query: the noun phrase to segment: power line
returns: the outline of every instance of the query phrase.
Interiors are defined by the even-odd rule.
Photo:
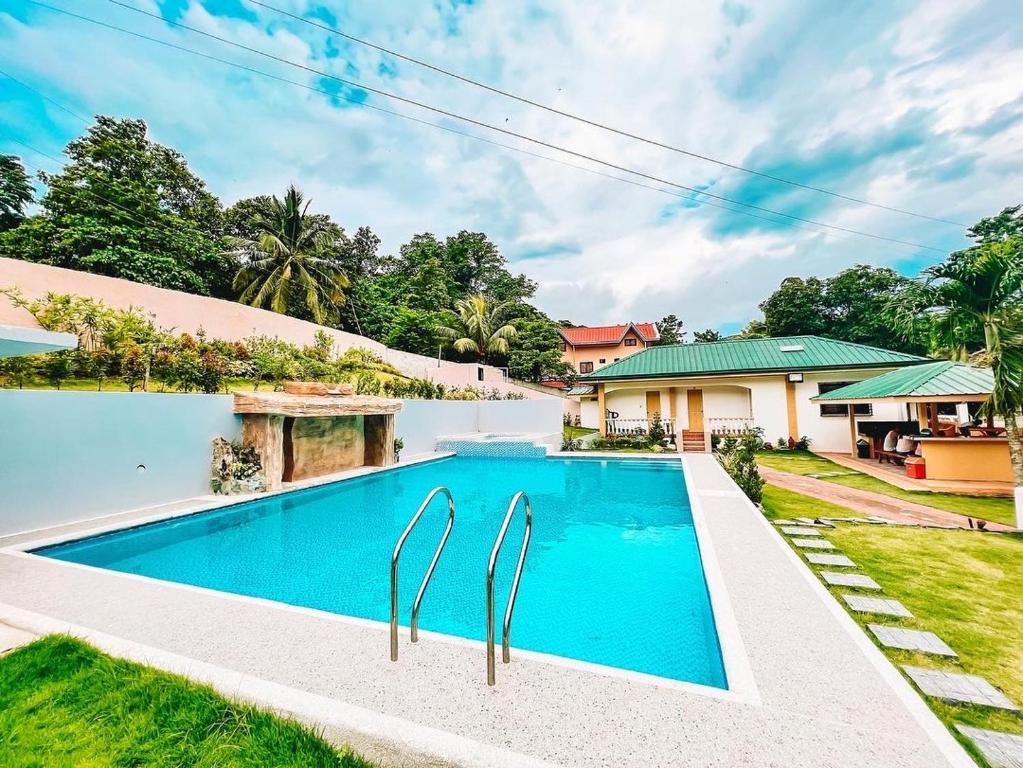
[[[415,100],[349,80],[331,74],[219,36],[132,6],[115,0],[107,0],[114,4],[165,23],[246,51],[370,93],[405,103],[448,117],[510,136],[655,182],[747,208],[783,217],[787,219],[873,239],[943,253],[943,249],[805,218],[715,194],[665,179],[536,138],[497,126]],[[28,0],[33,4],[89,22],[155,42],[175,46],[113,25],[50,6],[37,0]]]
[[[859,198],[725,161],[633,133],[518,95],[380,45],[258,0],[247,0],[253,4],[356,43],[493,93],[572,120],[663,149],[776,182],[842,199],[851,202],[930,221],[948,224],[963,228],[968,226],[959,222],[923,214]],[[117,1],[118,6],[131,7]]]
[[[359,106],[448,132],[455,135],[476,140],[493,146],[557,164],[593,175],[613,180],[686,200],[693,199],[689,195],[594,169],[459,130],[442,124],[428,121],[414,116],[384,108],[356,99],[275,75],[167,42],[99,22],[93,22],[119,31],[184,52],[237,68],[313,92],[343,99]],[[697,205],[705,205],[729,212],[744,215],[774,224],[781,224],[778,220],[747,211],[739,210],[706,200],[692,201]],[[796,221],[788,224],[811,232],[843,238],[842,234],[824,231],[817,227],[804,225]],[[64,106],[32,87],[17,81],[41,97],[70,113]],[[61,161],[19,141],[11,139],[34,152]],[[84,123],[89,124],[89,119],[76,115]],[[12,77],[1,70],[0,74]]]
[[[26,89],[35,93],[41,98],[65,112],[86,123],[90,121],[81,115],[44,94],[35,88],[5,71],[0,69],[0,74],[17,83]]]

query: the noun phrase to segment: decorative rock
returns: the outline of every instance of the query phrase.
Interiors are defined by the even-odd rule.
[[[897,600],[848,594],[841,594],[842,598],[851,609],[859,612],[911,618],[913,616],[908,609]]]
[[[956,657],[957,655],[949,646],[934,633],[903,628],[872,624],[868,624],[868,629],[875,635],[880,643],[886,647],[917,651],[943,656]]]
[[[799,538],[793,538],[792,543],[796,546],[801,548],[822,549],[835,549],[834,545],[824,539],[819,538],[815,539]]]
[[[261,493],[267,490],[265,475],[255,452],[243,450],[243,456],[239,456],[230,442],[222,437],[218,437],[213,440],[213,452],[210,470],[210,484],[212,492],[219,495],[231,495]]]
[[[1023,768],[1023,736],[970,727],[960,724],[956,724],[955,728],[973,741],[976,746],[993,768]]]
[[[833,586],[842,586],[859,588],[873,590],[881,590],[880,585],[870,577],[862,574],[841,573],[828,571],[822,571],[820,574],[826,583]]]
[[[803,536],[818,537],[822,535],[816,528],[804,526],[785,526],[780,529],[786,534],[792,536]]]
[[[330,385],[320,382],[287,381],[284,385],[284,390],[286,394],[303,395],[326,396],[350,396],[354,394],[354,388],[352,384],[348,383],[342,383]]]
[[[953,701],[976,704],[1018,712],[1018,707],[1002,693],[982,677],[948,672],[911,666],[903,665],[903,669],[920,689],[926,695]]]
[[[856,565],[851,559],[844,555],[834,554],[828,554],[806,553],[805,555],[808,561],[817,565],[825,565],[835,567],[856,567]]]

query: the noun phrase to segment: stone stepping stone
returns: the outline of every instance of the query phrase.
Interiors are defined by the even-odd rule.
[[[827,550],[836,548],[830,542],[822,538],[794,538],[790,541],[796,546],[801,548],[818,549],[823,549]]]
[[[836,554],[829,554],[807,553],[804,555],[810,563],[835,567],[856,567],[856,565],[851,559],[844,555]]]
[[[956,653],[939,637],[931,632],[873,624],[867,624],[868,628],[875,636],[881,644],[887,647],[921,652],[950,657],[957,657]]]
[[[993,768],[1023,768],[1023,736],[971,727],[956,723],[956,729],[972,740],[982,754]]]
[[[911,618],[913,614],[900,602],[893,599],[872,597],[848,594],[841,594],[842,598],[851,609],[859,612]]]
[[[788,519],[777,519],[772,522],[777,526],[798,525],[802,524],[798,520]]]
[[[817,528],[802,526],[783,526],[781,529],[784,533],[790,536],[799,536],[820,537],[822,535]]]
[[[921,691],[927,695],[947,700],[981,705],[1018,712],[1018,707],[1002,693],[982,677],[904,665],[901,668],[907,673]]]
[[[881,590],[881,586],[870,577],[862,574],[856,574],[827,571],[822,571],[820,574],[826,583],[833,586],[838,586],[851,587],[872,590]]]

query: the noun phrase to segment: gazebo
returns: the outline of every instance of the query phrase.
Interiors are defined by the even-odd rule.
[[[927,479],[1011,482],[1012,476],[1007,442],[1002,431],[989,420],[986,427],[968,427],[961,429],[959,424],[944,426],[939,420],[939,405],[945,403],[957,404],[982,402],[988,399],[993,388],[992,370],[949,361],[937,361],[932,363],[903,368],[812,397],[814,403],[849,406],[849,425],[852,456],[857,456],[857,443],[860,437],[854,406],[884,402],[910,403],[915,406],[918,428],[926,433],[909,435],[920,447],[920,455],[924,459]]]

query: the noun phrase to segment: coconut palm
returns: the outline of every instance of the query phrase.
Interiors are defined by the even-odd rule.
[[[501,324],[501,319],[508,307],[507,303],[501,303],[491,306],[483,295],[474,295],[457,301],[454,307],[457,313],[456,322],[451,326],[440,326],[436,328],[438,335],[453,340],[452,346],[459,353],[474,353],[481,362],[485,361],[490,353],[507,354],[509,350],[509,340],[516,335],[516,328],[510,323]]]
[[[232,254],[240,258],[243,264],[234,280],[234,289],[240,292],[238,301],[257,307],[265,307],[275,312],[286,313],[300,301],[316,322],[322,323],[327,314],[334,314],[344,302],[348,279],[330,255],[337,238],[336,228],[327,217],[307,213],[310,202],[292,184],[282,200],[273,196],[263,210],[256,214],[252,222],[253,236],[232,238]]]
[[[1023,449],[1021,445],[1019,417],[1023,401],[1023,237],[1013,237],[1004,240],[989,242],[952,254],[946,262],[926,269],[921,278],[899,300],[900,306],[893,308],[896,319],[906,332],[924,322],[929,325],[934,349],[949,358],[990,366],[994,376],[993,392],[983,406],[983,413],[1001,418],[1005,426],[1014,480],[1017,527],[1023,527]]]

